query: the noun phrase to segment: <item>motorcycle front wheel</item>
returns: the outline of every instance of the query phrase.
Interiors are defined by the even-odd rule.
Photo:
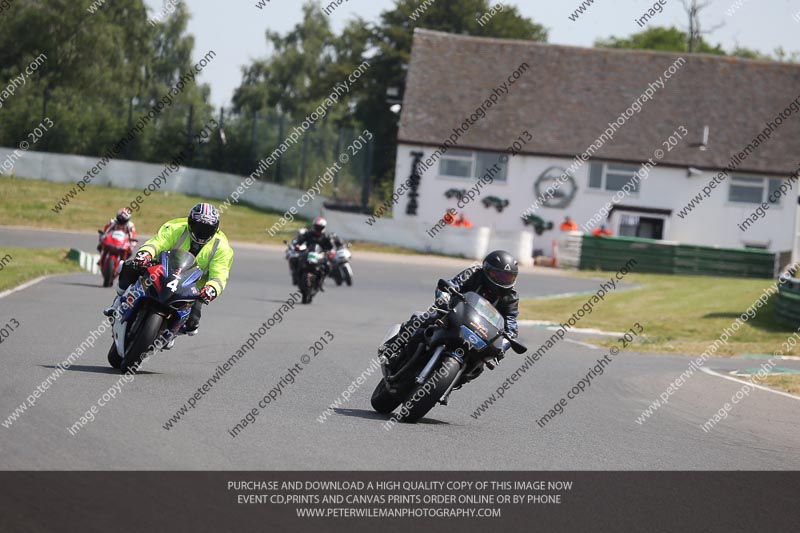
[[[402,400],[393,395],[387,388],[384,378],[383,380],[382,378],[374,390],[371,397],[371,405],[376,412],[383,414],[389,414],[401,404]]]
[[[460,370],[460,365],[453,357],[445,356],[440,364],[433,369],[424,383],[415,386],[405,402],[405,408],[400,411],[399,421],[411,423],[416,422],[423,417],[434,407],[457,377]]]
[[[313,278],[313,274],[309,273],[306,273],[302,276],[300,289],[302,296],[302,304],[311,304],[313,297],[313,289],[315,282]]]
[[[115,343],[112,340],[112,345],[108,353],[107,358],[110,366],[116,369],[120,369],[122,365],[123,359],[119,355],[117,351]]]
[[[159,336],[163,324],[164,318],[156,313],[152,313],[147,317],[136,335],[121,364],[121,369],[123,372],[136,371],[147,353],[154,349],[156,340]]]
[[[105,262],[102,272],[103,278],[103,287],[110,287],[113,285],[115,270],[115,262],[113,257],[108,257]]]
[[[348,286],[352,286],[353,281],[351,271],[349,267],[350,266],[346,266],[342,268],[343,272],[342,277],[343,277],[345,282]]]

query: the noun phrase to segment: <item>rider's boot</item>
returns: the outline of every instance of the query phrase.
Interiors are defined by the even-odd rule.
[[[103,314],[108,317],[114,316],[120,305],[122,298],[123,293],[124,295],[124,290],[118,287],[117,289],[117,293],[113,302],[111,305],[103,310]]]
[[[388,368],[392,370],[399,369],[401,361],[404,361],[407,354],[407,348],[415,330],[412,323],[413,317],[401,325],[399,330],[392,340],[381,346],[379,350],[379,355],[383,356],[388,364]]]

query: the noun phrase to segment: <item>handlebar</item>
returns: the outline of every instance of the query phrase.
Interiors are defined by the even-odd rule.
[[[444,279],[440,279],[436,287],[441,291],[455,296],[463,300],[464,298],[463,294],[460,293],[449,281]]]
[[[445,292],[463,300],[465,296],[457,290],[448,280],[440,279],[437,285],[437,287],[440,291]],[[522,344],[511,337],[505,330],[501,330],[498,335],[505,338],[510,344],[513,351],[518,354],[526,353],[527,347]]]

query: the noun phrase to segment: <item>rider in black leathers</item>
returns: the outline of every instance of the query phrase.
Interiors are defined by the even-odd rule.
[[[499,250],[487,255],[481,265],[468,268],[447,282],[452,288],[461,293],[476,292],[489,301],[505,319],[505,330],[512,339],[518,336],[518,326],[517,322],[519,298],[514,286],[518,272],[518,262],[510,253]],[[425,328],[433,324],[439,315],[431,312],[426,319],[420,321],[420,314],[416,314],[403,324],[395,339],[410,335],[406,343],[395,343],[395,350],[382,353],[389,361],[390,366],[395,366],[414,350],[420,341]],[[437,289],[435,308],[449,308],[450,295]],[[462,376],[460,386],[476,378],[484,371],[483,367],[478,367],[472,374]],[[487,363],[493,369],[496,363]],[[420,326],[414,329],[413,323]],[[502,354],[497,361],[503,358]]]
[[[327,222],[323,217],[317,217],[314,221],[311,229],[296,238],[296,244],[301,245],[306,244],[309,250],[313,250],[315,245],[319,244],[323,251],[327,252],[335,249],[342,244],[340,240],[336,236],[326,232]]]
[[[297,236],[292,242],[297,246],[306,245],[308,250],[313,251],[318,244],[325,253],[335,250],[343,244],[337,236],[326,232],[327,222],[323,217],[317,217],[314,221],[311,229]],[[300,266],[298,260],[290,261],[290,267],[292,270],[292,278],[295,286],[299,277],[299,270]],[[326,262],[325,276],[328,271]]]

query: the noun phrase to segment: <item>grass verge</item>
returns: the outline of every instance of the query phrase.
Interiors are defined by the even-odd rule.
[[[93,231],[102,228],[119,209],[130,204],[141,190],[127,189],[90,185],[58,214],[51,209],[69,188],[70,184],[3,176],[0,181],[4,196],[0,200],[0,220],[2,224],[58,229]],[[230,207],[222,216],[221,227],[230,240],[263,244],[279,244],[294,237],[298,229],[307,226],[309,221],[299,217],[287,224],[272,237],[266,232],[283,216],[282,212],[253,207],[240,203]],[[220,201],[208,198],[166,191],[154,193],[147,198],[139,211],[132,214],[138,232],[144,234],[154,234],[165,221],[186,215],[197,202],[207,202],[217,205]],[[373,243],[357,242],[354,246],[354,250],[414,254],[418,252],[396,247]]]
[[[773,375],[767,376],[758,381],[759,384],[776,388],[781,389],[792,394],[800,395],[800,374],[783,374],[781,375]]]
[[[607,331],[627,331],[637,321],[644,327],[646,338],[636,342],[633,349],[645,352],[657,352],[701,354],[749,307],[762,295],[762,291],[773,284],[772,280],[648,274],[628,274],[624,282],[639,284],[641,288],[611,293],[596,308],[592,313],[583,317],[578,324],[578,328],[595,328]],[[781,347],[793,331],[774,323],[774,301],[770,301],[732,335],[726,344],[717,351],[717,355],[732,355],[748,353],[771,354]],[[565,322],[587,301],[587,295],[567,298],[549,299],[528,299],[521,302],[520,311],[523,318]],[[617,340],[607,338],[591,341],[601,345],[614,346]],[[784,355],[800,355],[799,344]],[[606,273],[593,273],[600,278],[606,277]]]
[[[69,188],[70,184],[49,182],[42,180],[3,177],[1,182],[4,194],[0,204],[0,220],[3,224],[74,230],[94,230],[102,228],[119,209],[130,204],[141,190],[126,189],[90,185],[58,214],[51,209]],[[288,236],[293,234],[307,222],[299,218],[283,227],[283,233],[270,237],[266,230],[281,218],[282,213],[255,208],[240,203],[232,207],[223,214],[221,228],[231,240],[261,243],[279,243]],[[139,211],[132,213],[138,232],[145,234],[154,234],[165,221],[186,215],[197,202],[208,202],[216,205],[218,200],[166,191],[155,193],[147,198]]]
[[[65,258],[66,250],[52,249],[1,248],[0,254],[0,291],[7,290],[37,277],[51,274],[75,272],[81,271],[79,266]]]

